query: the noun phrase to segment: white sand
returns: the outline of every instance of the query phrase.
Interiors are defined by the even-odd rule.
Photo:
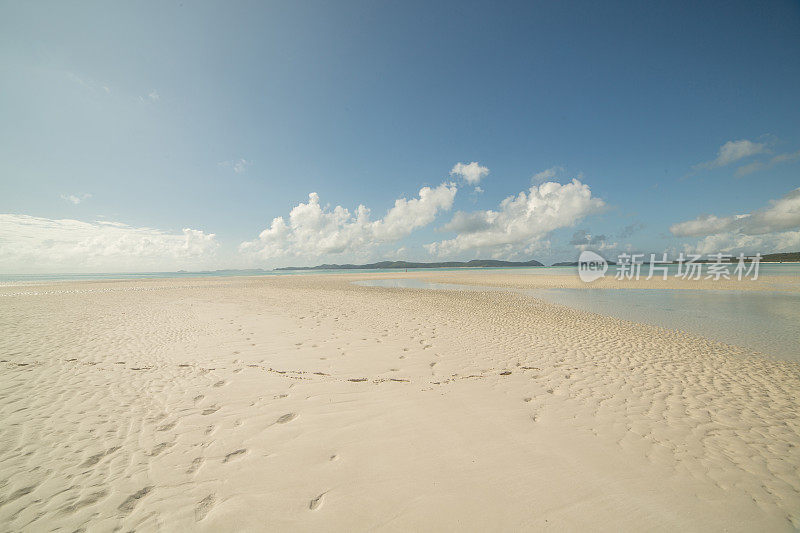
[[[505,292],[449,292],[355,287],[348,280],[392,275],[352,275],[76,283],[0,288],[0,530],[270,530],[559,530],[778,531],[800,528],[800,364],[768,360],[743,350],[679,333],[576,311]],[[464,272],[408,274],[434,280],[509,286],[573,286],[566,278]]]

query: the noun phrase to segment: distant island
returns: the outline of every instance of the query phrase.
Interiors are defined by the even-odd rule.
[[[494,260],[472,260],[465,262],[458,261],[442,262],[418,262],[396,261],[383,261],[374,263],[357,265],[353,264],[325,264],[308,267],[297,267],[293,266],[275,268],[276,271],[342,270],[396,269],[452,268],[498,268],[535,267],[546,266],[542,263],[535,260],[522,262]],[[788,253],[774,253],[761,256],[761,262],[800,262],[800,252],[792,252]],[[566,261],[552,264],[553,267],[578,267],[578,261]],[[713,260],[705,259],[699,259],[699,263],[713,262]],[[732,257],[725,261],[735,262],[738,258]],[[615,261],[606,261],[610,265],[616,265]],[[751,257],[747,257],[745,261],[750,261]]]
[[[780,253],[766,254],[761,257],[761,262],[800,262],[800,252],[789,252],[787,253]]]
[[[533,267],[544,266],[543,264],[535,260],[523,262],[492,260],[473,260],[466,262],[433,262],[429,263],[419,262],[395,261],[384,261],[373,263],[360,265],[348,264],[326,264],[310,267],[285,267],[277,268],[274,270],[338,270],[369,269],[389,269],[422,268],[470,268],[493,267]]]

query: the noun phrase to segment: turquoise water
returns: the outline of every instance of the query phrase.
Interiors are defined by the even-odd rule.
[[[714,340],[745,347],[784,359],[800,361],[800,294],[760,291],[613,289],[545,289],[525,292],[548,301],[582,310],[695,334]]]
[[[557,304],[599,314],[676,330],[680,330],[714,340],[744,347],[783,359],[800,361],[800,294],[761,291],[629,289],[541,289],[516,291]],[[413,279],[359,281],[354,283],[365,286],[451,290],[512,290],[505,289],[425,282]]]
[[[767,263],[760,264],[758,272],[759,278],[763,277],[782,276],[800,276],[800,263]],[[678,270],[678,264],[668,264],[667,268],[668,275],[675,276]],[[641,268],[641,274],[640,279],[646,278],[648,273],[649,263],[644,263]],[[617,265],[610,265],[606,277],[614,277],[617,272]],[[729,271],[732,279],[735,279],[734,269],[736,268],[736,263],[730,265]],[[702,276],[705,277],[707,270],[707,264],[702,264]],[[661,272],[657,270],[654,274],[654,278],[661,278]],[[574,267],[564,267],[568,269]]]
[[[277,276],[315,274],[404,272],[406,269],[352,269],[350,270],[313,270],[309,271],[227,270],[192,272],[148,272],[126,273],[78,273],[36,274],[0,274],[0,282],[74,281],[89,280],[189,278],[244,276]],[[449,268],[409,269],[408,272],[465,271],[512,271],[519,274],[530,275],[562,275],[571,273],[577,276],[577,267],[561,267],[465,268]],[[759,272],[759,277],[786,276],[800,276],[800,263],[785,263],[783,264],[761,264]],[[668,265],[668,273],[673,276],[677,271],[677,265]],[[606,275],[612,277],[616,274],[616,267],[611,265]],[[642,278],[647,276],[647,264],[642,267]]]

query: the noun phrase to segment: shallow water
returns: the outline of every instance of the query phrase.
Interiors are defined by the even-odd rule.
[[[707,338],[756,350],[784,359],[800,361],[800,294],[794,293],[749,291],[614,289],[546,289],[526,292],[551,302],[596,313],[700,335]]]
[[[744,347],[783,359],[800,361],[800,294],[792,293],[756,291],[629,289],[538,289],[516,291],[554,303],[582,310],[635,322],[688,332],[710,339]],[[451,284],[431,283],[413,279],[359,281],[355,283],[365,286],[451,290],[486,290],[491,288]]]

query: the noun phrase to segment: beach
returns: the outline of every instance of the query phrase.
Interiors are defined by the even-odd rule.
[[[0,530],[401,531],[415,530],[792,531],[800,527],[800,364],[693,334],[574,309],[507,289],[589,288],[573,275],[533,276],[520,273],[463,271],[185,279],[8,284],[0,289]],[[799,292],[799,277],[748,282],[619,281],[604,278],[592,286],[609,289],[640,288]],[[405,278],[472,286],[471,290],[436,290],[358,286],[356,280]]]

